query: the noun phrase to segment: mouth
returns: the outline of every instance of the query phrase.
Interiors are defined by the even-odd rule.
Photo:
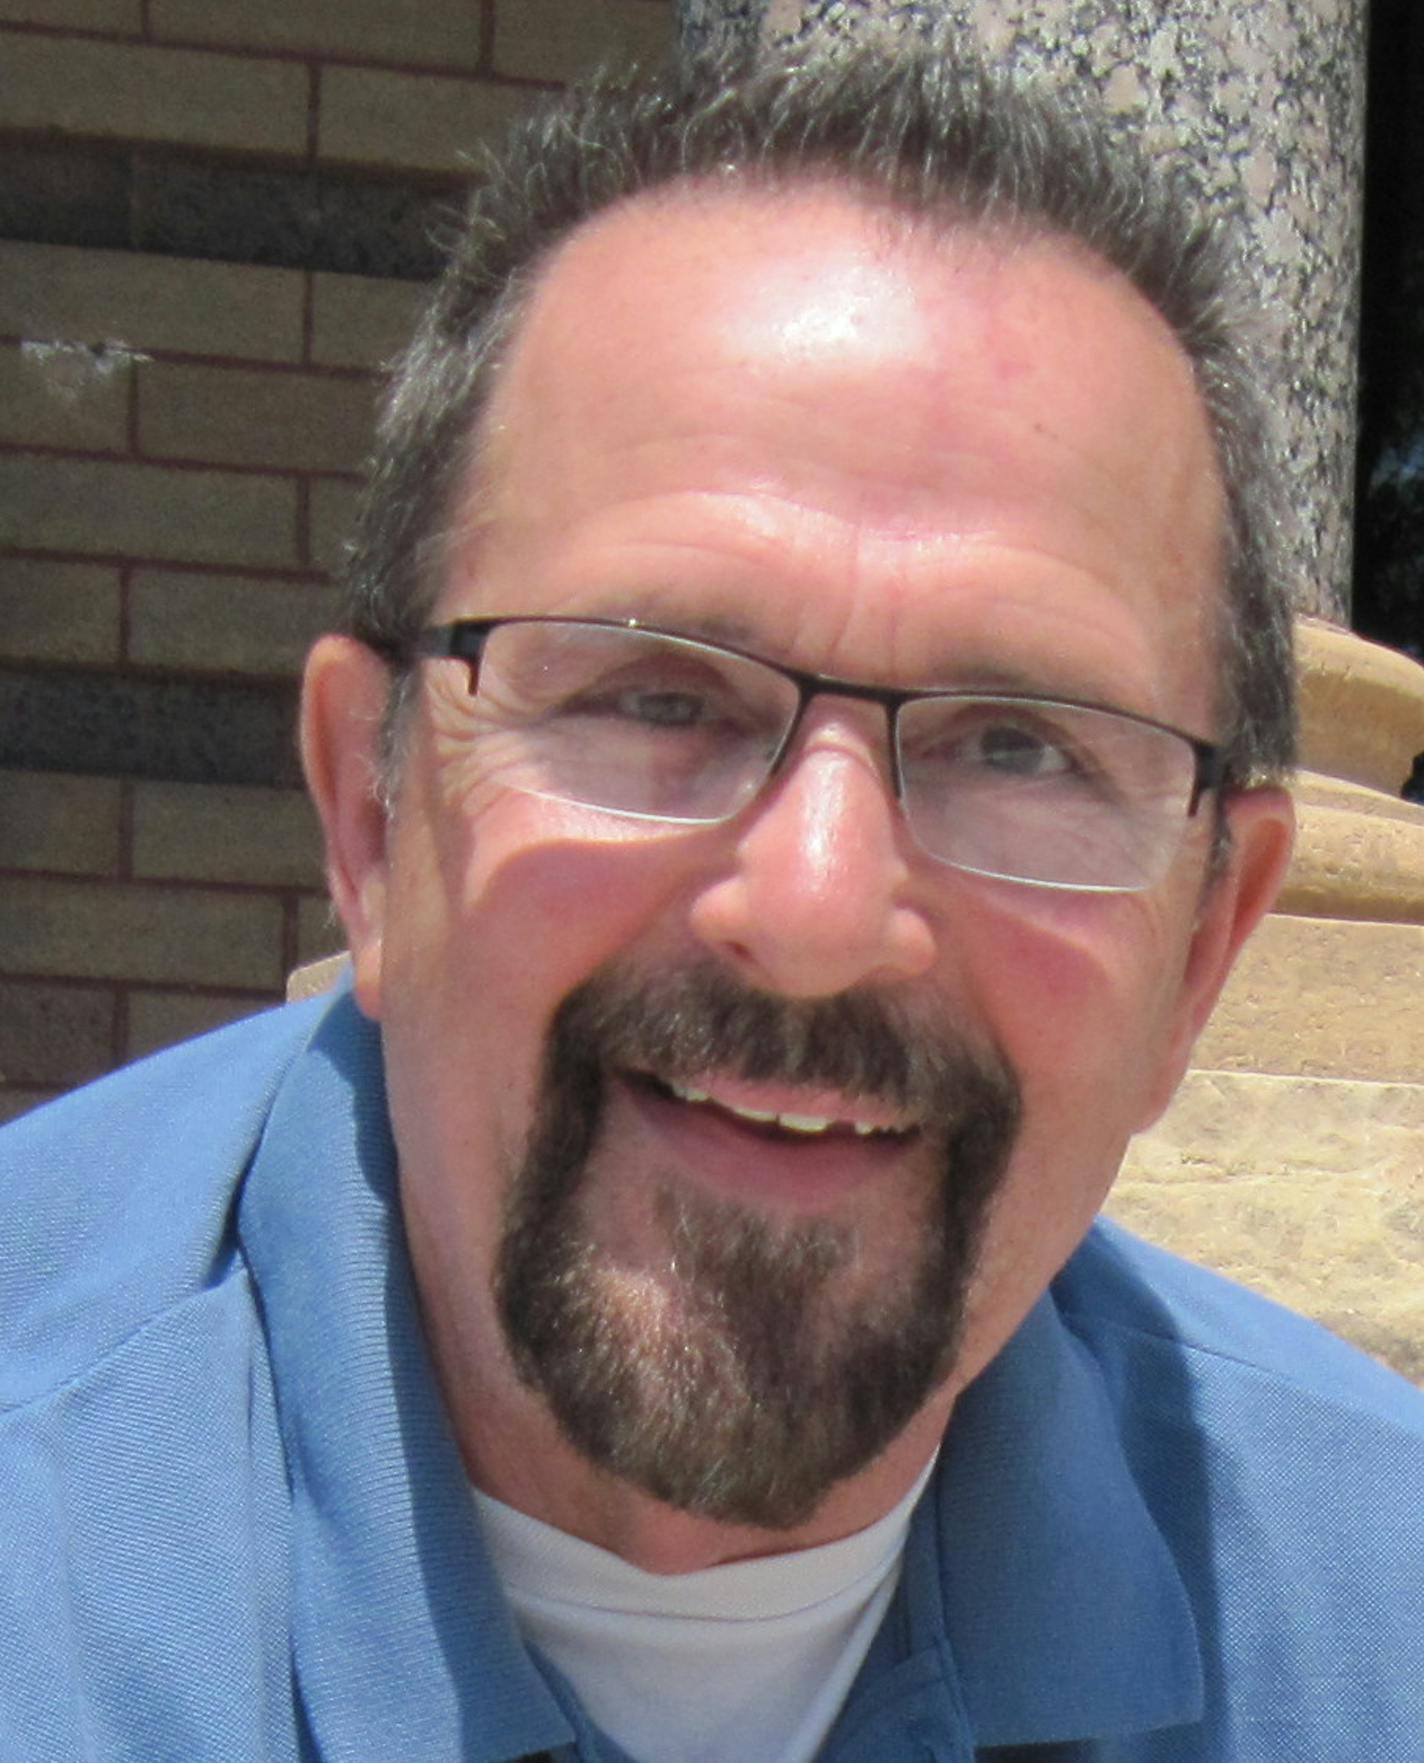
[[[630,1073],[629,1079],[670,1100],[723,1115],[737,1124],[769,1138],[794,1141],[844,1138],[907,1143],[919,1129],[888,1116],[884,1110],[863,1111],[848,1102],[824,1112],[798,1097],[796,1107],[786,1106],[768,1087],[709,1080],[708,1086],[657,1077],[650,1073]],[[824,1109],[826,1100],[819,1096],[814,1099]]]
[[[786,1085],[755,1084],[711,1074],[678,1080],[642,1070],[621,1070],[615,1078],[665,1150],[675,1151],[678,1165],[696,1182],[748,1198],[815,1210],[844,1198],[864,1184],[903,1166],[906,1154],[922,1137],[921,1128],[886,1106],[825,1091],[801,1091]]]

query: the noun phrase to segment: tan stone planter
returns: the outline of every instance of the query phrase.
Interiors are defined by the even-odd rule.
[[[1415,754],[1424,749],[1424,669],[1396,653],[1314,621],[1302,621],[1300,639],[1304,767],[1296,789],[1301,831],[1296,858],[1279,906],[1249,947],[1196,1053],[1195,1064],[1167,1117],[1133,1146],[1109,1210],[1143,1234],[1232,1275],[1321,1320],[1424,1383],[1424,810],[1398,798]]]

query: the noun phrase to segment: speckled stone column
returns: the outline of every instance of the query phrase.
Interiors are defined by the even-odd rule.
[[[690,47],[729,32],[779,40],[809,31],[851,32],[877,20],[911,27],[945,16],[963,23],[995,59],[1095,85],[1108,109],[1143,132],[1150,147],[1185,158],[1203,195],[1219,208],[1244,211],[1249,268],[1259,282],[1262,343],[1276,374],[1295,531],[1291,535],[1298,608],[1348,625],[1355,431],[1359,238],[1362,203],[1365,0],[1178,0],[1169,8],[1157,0],[679,0],[684,39]]]

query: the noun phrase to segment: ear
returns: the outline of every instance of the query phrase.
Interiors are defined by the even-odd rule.
[[[1183,970],[1170,1038],[1164,1053],[1158,1087],[1139,1130],[1146,1128],[1165,1111],[1184,1075],[1194,1045],[1206,1023],[1248,937],[1271,908],[1286,877],[1294,842],[1295,818],[1291,796],[1283,788],[1264,786],[1229,794],[1221,805],[1230,844],[1217,872],[1209,876],[1204,887]]]
[[[302,696],[301,747],[307,782],[324,830],[327,879],[334,905],[343,923],[353,963],[357,1001],[368,1016],[380,1018],[382,943],[387,896],[387,816],[379,788],[381,731],[391,684],[389,670],[374,652],[349,637],[327,636],[318,641],[307,660]]]

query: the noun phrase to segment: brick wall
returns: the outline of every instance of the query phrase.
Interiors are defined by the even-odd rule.
[[[314,825],[300,792],[293,747],[294,682],[305,646],[333,613],[328,573],[339,556],[371,414],[373,369],[398,346],[433,260],[428,234],[461,182],[461,156],[502,125],[525,96],[600,58],[657,55],[671,36],[672,0],[222,0],[0,0],[0,949],[0,1118],[161,1045],[278,997],[289,967],[333,947]]]

